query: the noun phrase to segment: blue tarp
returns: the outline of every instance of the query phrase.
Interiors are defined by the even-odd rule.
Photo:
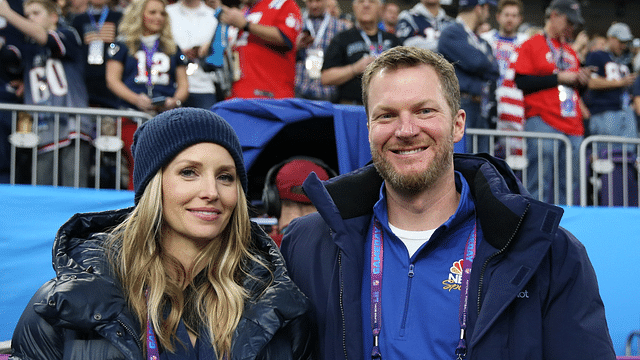
[[[338,105],[323,101],[316,101],[293,98],[291,99],[258,99],[254,100],[242,99],[233,99],[215,104],[211,109],[228,121],[237,133],[242,145],[246,168],[250,169],[258,156],[267,145],[286,125],[315,118],[333,118],[336,148],[338,156],[339,173],[346,173],[365,165],[371,158],[368,142],[367,121],[364,107],[351,105]]]
[[[73,213],[99,211],[127,207],[133,205],[133,192],[127,191],[57,188],[45,186],[0,185],[0,283],[2,287],[0,294],[0,341],[10,339],[14,327],[27,302],[40,285],[54,276],[51,261],[51,248],[56,231]],[[566,207],[561,225],[573,232],[585,245],[598,276],[601,294],[606,308],[607,318],[617,355],[624,355],[624,342],[630,331],[640,329],[640,283],[636,280],[640,271],[640,209]]]

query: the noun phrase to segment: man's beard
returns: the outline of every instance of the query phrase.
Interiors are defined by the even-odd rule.
[[[453,136],[451,135],[442,145],[435,154],[431,164],[425,170],[420,173],[415,173],[404,175],[396,171],[392,164],[385,159],[380,152],[376,150],[370,145],[371,149],[373,164],[380,175],[391,188],[398,192],[411,195],[417,194],[433,185],[438,179],[442,177],[451,166],[453,154]]]

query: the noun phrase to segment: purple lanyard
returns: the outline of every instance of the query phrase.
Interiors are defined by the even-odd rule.
[[[147,315],[147,328],[146,332],[147,346],[147,360],[160,360],[159,352],[155,335],[150,319],[149,315]],[[145,292],[145,296],[148,300],[148,288]]]
[[[382,281],[383,263],[383,237],[381,225],[375,217],[372,229],[371,256],[371,322],[373,337],[372,359],[382,359],[379,344],[379,337],[381,330]],[[465,334],[467,325],[469,288],[468,285],[473,261],[476,255],[477,233],[477,226],[474,220],[474,226],[467,240],[464,252],[463,269],[459,310],[460,338],[458,345],[455,352],[457,359],[462,359],[466,357],[467,346],[466,345]]]
[[[161,40],[157,39],[154,45],[151,49],[147,48],[145,44],[141,42],[141,48],[145,51],[146,63],[147,86],[148,90],[152,88],[152,67],[154,63],[153,59],[153,55],[155,54],[159,47],[160,41]]]
[[[381,301],[383,258],[383,251],[382,230],[379,222],[375,217],[372,232],[371,257],[371,307],[370,311],[371,315],[371,323],[373,335],[373,347],[371,357],[373,359],[381,359],[381,354],[379,346],[379,338],[381,327]]]
[[[458,345],[455,352],[457,359],[462,359],[466,357],[467,349],[466,338],[466,334],[468,311],[469,287],[470,275],[472,267],[472,264],[476,254],[477,232],[477,225],[475,220],[474,222],[474,226],[466,243],[463,262],[463,269],[461,284],[461,290],[459,310],[460,338]]]
[[[149,316],[147,316],[146,338],[147,346],[147,360],[159,360],[160,358],[155,334]],[[221,360],[228,360],[227,354],[225,354]],[[145,292],[145,297],[149,298],[148,297],[148,288]]]

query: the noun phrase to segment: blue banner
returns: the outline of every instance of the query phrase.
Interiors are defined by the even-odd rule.
[[[2,287],[0,294],[0,342],[10,339],[14,328],[29,299],[42,284],[54,276],[51,260],[52,244],[58,228],[75,213],[109,210],[133,206],[134,193],[130,191],[79,189],[44,186],[0,185],[0,283]],[[597,274],[601,293],[606,310],[608,324],[617,355],[624,355],[625,338],[631,331],[640,329],[640,282],[635,278],[640,272],[640,208],[564,207],[566,211],[560,225],[571,231],[585,246]]]

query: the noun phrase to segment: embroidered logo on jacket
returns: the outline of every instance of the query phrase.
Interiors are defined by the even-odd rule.
[[[454,290],[461,290],[461,286],[463,267],[463,258],[453,263],[454,264],[450,268],[450,272],[447,279],[442,281],[444,291],[445,290],[451,291]]]

